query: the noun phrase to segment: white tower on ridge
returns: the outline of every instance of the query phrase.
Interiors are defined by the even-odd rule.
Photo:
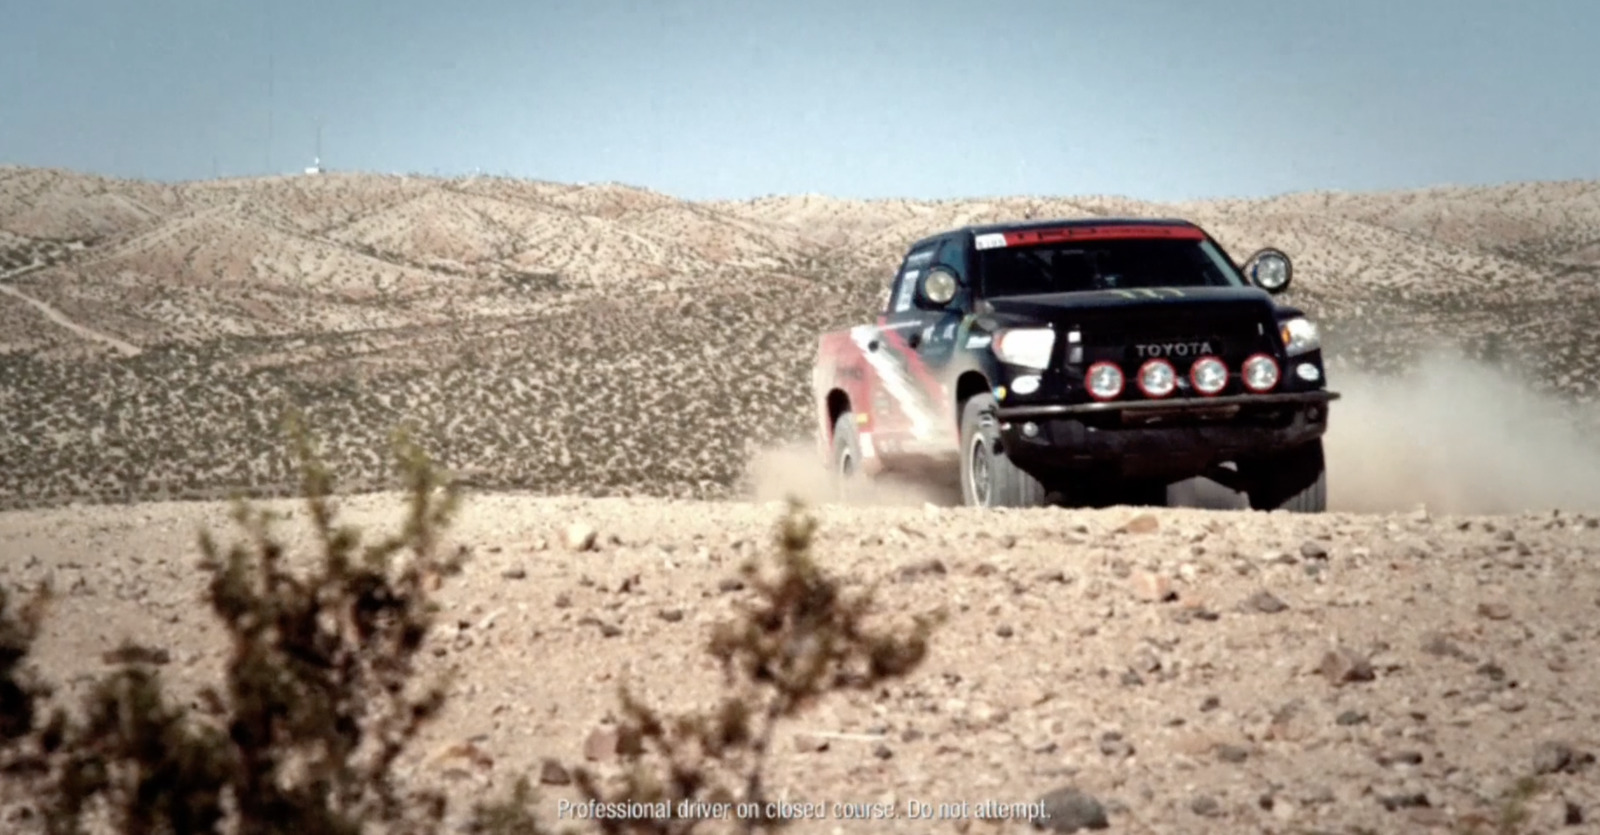
[[[320,162],[322,141],[322,124],[320,118],[317,123],[316,155],[312,166],[305,169],[304,173],[308,175],[318,175],[322,174],[324,170]]]

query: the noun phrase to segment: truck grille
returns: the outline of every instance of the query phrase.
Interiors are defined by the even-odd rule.
[[[1254,354],[1264,352],[1274,353],[1275,325],[1254,309],[1223,313],[1213,310],[1198,315],[1164,311],[1158,316],[1133,316],[1125,312],[1099,325],[1087,321],[1080,325],[1083,352],[1080,367],[1103,361],[1115,362],[1130,381],[1123,398],[1142,399],[1142,395],[1132,383],[1138,369],[1148,359],[1161,358],[1171,362],[1180,377],[1179,389],[1174,396],[1180,398],[1193,395],[1188,386],[1188,375],[1195,358],[1209,354],[1221,358],[1229,367],[1231,379],[1223,394],[1243,393],[1237,374],[1244,360]]]

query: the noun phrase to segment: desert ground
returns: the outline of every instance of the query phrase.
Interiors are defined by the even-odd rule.
[[[1028,803],[1067,787],[1093,800],[1112,832],[1546,832],[1600,829],[1600,675],[1596,657],[1600,510],[1600,183],[1576,182],[1165,204],[1106,197],[850,201],[810,195],[698,204],[627,186],[344,174],[163,184],[0,167],[0,584],[19,589],[47,577],[62,594],[33,660],[71,696],[125,635],[166,650],[164,674],[186,688],[213,677],[225,649],[201,605],[195,532],[228,530],[226,495],[283,496],[294,483],[274,418],[290,403],[306,411],[358,520],[384,520],[399,509],[384,450],[391,429],[404,424],[472,489],[455,537],[474,557],[441,591],[448,607],[427,657],[453,678],[450,708],[406,769],[469,798],[525,772],[542,778],[540,810],[552,822],[573,791],[555,764],[615,765],[593,741],[615,711],[619,681],[673,708],[706,703],[722,681],[702,653],[704,635],[746,591],[730,581],[740,560],[769,550],[786,495],[808,500],[821,525],[815,551],[825,568],[861,585],[878,581],[884,619],[944,606],[951,613],[923,670],[879,692],[830,700],[787,729],[771,782],[796,803],[894,803],[894,821],[805,820],[797,832],[1024,832],[1033,824],[977,820],[979,802]],[[868,319],[907,241],[948,226],[1007,218],[1091,215],[1183,216],[1205,224],[1236,257],[1273,244],[1296,261],[1290,300],[1323,323],[1335,403],[1329,439],[1331,513],[1312,517],[1239,511],[1206,484],[1174,492],[1194,507],[984,512],[948,507],[917,485],[890,485],[854,507],[831,503],[810,459],[809,365],[819,332]],[[947,820],[907,820],[910,802],[973,804]],[[568,548],[572,524],[594,528],[594,548]],[[1070,832],[1060,805],[1046,827]]]

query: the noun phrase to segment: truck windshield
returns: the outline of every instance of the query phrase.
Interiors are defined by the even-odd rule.
[[[991,298],[1026,295],[1103,290],[1174,287],[1240,287],[1249,285],[1218,248],[1207,240],[1159,239],[1121,239],[1066,241],[981,250],[977,253],[984,296]]]

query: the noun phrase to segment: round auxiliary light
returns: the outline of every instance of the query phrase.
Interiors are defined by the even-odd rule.
[[[1147,361],[1140,367],[1137,378],[1138,387],[1148,398],[1163,398],[1169,396],[1176,390],[1177,374],[1171,363],[1164,359],[1152,359]]]
[[[1271,357],[1265,354],[1257,354],[1248,358],[1242,366],[1244,384],[1250,391],[1258,393],[1268,391],[1279,382],[1280,372],[1277,362]]]
[[[1202,356],[1191,365],[1190,381],[1195,391],[1203,395],[1210,396],[1218,394],[1226,387],[1228,380],[1228,370],[1226,364],[1216,356]]]
[[[1095,400],[1106,401],[1118,397],[1123,391],[1125,380],[1123,373],[1116,364],[1109,362],[1096,362],[1087,369],[1085,381],[1088,392]]]

